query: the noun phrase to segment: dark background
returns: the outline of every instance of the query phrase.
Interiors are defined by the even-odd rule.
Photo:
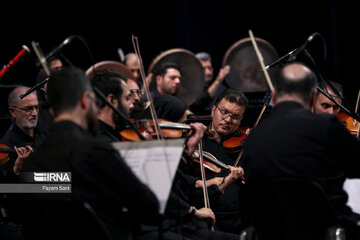
[[[356,32],[350,26],[357,26],[358,18],[353,5],[345,6],[344,1],[329,0],[320,2],[314,0],[277,2],[273,1],[240,1],[171,0],[167,1],[99,2],[77,3],[54,2],[50,5],[23,4],[1,5],[1,28],[0,64],[5,65],[20,51],[23,43],[33,51],[20,60],[1,80],[1,85],[18,84],[33,86],[39,69],[35,64],[36,56],[31,46],[32,41],[38,42],[43,52],[48,53],[70,35],[77,35],[82,37],[90,49],[91,54],[82,40],[75,39],[63,49],[62,53],[75,65],[85,70],[94,63],[105,60],[120,60],[117,49],[122,48],[125,53],[133,51],[131,37],[133,33],[138,37],[144,65],[146,70],[154,58],[163,51],[173,48],[183,48],[193,52],[206,51],[212,55],[215,72],[220,68],[225,53],[232,44],[243,38],[249,37],[248,30],[252,30],[255,36],[267,40],[278,52],[279,56],[283,56],[295,48],[301,46],[309,35],[319,31],[325,42],[327,59],[323,62],[324,42],[317,36],[307,48],[322,73],[327,77],[343,85],[346,99],[354,107],[360,85],[357,72],[356,59],[357,59]],[[8,127],[9,120],[3,118],[7,113],[7,93],[12,89],[2,86],[0,115],[3,129]]]

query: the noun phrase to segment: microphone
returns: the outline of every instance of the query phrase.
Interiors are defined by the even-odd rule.
[[[73,40],[74,36],[69,36],[69,37],[65,39],[62,43],[53,49],[50,53],[45,56],[45,60],[47,60],[51,57],[58,54],[62,49],[64,47],[67,45]],[[40,65],[40,62],[36,62],[38,63],[36,64],[39,68]]]
[[[22,45],[22,48],[13,59],[10,60],[8,64],[3,67],[0,72],[0,78],[1,78],[7,73],[9,69],[19,61],[26,53],[30,53],[30,49],[25,45]]]
[[[291,51],[285,55],[281,57],[265,67],[266,71],[267,70],[271,68],[275,65],[282,61],[283,60],[288,57],[296,51],[296,49],[295,49]]]
[[[43,93],[47,94],[46,93],[45,89],[42,88],[45,83],[48,82],[49,78],[48,76],[46,79],[39,83],[34,86],[26,91],[26,92],[20,95],[20,99],[23,99],[25,97],[38,89],[40,89]]]
[[[309,43],[313,40],[315,36],[319,34],[320,33],[316,32],[312,34],[311,34],[302,45],[293,52],[290,56],[288,60],[290,62],[295,60],[297,55],[305,49]]]

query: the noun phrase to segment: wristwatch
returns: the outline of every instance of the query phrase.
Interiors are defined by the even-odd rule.
[[[193,206],[191,206],[191,213],[190,214],[194,216],[196,211],[196,208]]]

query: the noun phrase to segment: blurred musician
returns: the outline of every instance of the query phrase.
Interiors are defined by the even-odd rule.
[[[200,97],[190,106],[190,110],[195,114],[200,115],[208,115],[211,113],[211,109],[215,101],[219,94],[227,88],[222,84],[226,76],[230,71],[230,67],[231,66],[227,65],[220,69],[220,70],[215,80],[214,78],[214,70],[212,64],[212,60],[210,54],[204,52],[200,52],[195,55],[200,61],[203,67],[205,76],[205,86],[203,91]]]

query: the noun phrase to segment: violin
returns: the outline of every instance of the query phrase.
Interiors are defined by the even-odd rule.
[[[10,156],[9,158],[9,153],[16,153],[16,152],[13,148],[9,148],[8,146],[4,144],[0,144],[0,165],[2,165],[6,163],[8,160],[9,162]]]
[[[352,134],[356,137],[359,137],[360,125],[358,120],[350,116],[344,112],[340,112],[337,116],[338,120],[342,123],[344,124],[344,125],[350,132]],[[360,88],[359,90],[357,100],[355,108],[355,114],[359,112],[360,98]]]
[[[243,144],[245,143],[245,140],[249,134],[251,130],[251,129],[256,127],[262,117],[263,114],[268,104],[269,103],[265,102],[254,124],[252,128],[249,127],[241,127],[238,129],[238,133],[241,133],[235,136],[231,137],[230,138],[223,141],[223,145],[226,149],[227,152],[232,153],[238,152],[242,151]]]
[[[251,129],[250,127],[240,127],[238,131],[240,134],[237,135],[229,138],[223,141],[223,145],[228,153],[235,153],[240,151],[241,150],[246,138],[249,134]]]
[[[210,153],[205,151],[201,151],[203,152],[203,163],[206,175],[211,178],[215,177],[220,173],[222,169],[229,170],[229,166],[220,161],[214,156]],[[200,154],[198,150],[195,150],[194,154],[193,155],[192,161],[189,166],[196,168],[194,169],[201,169],[199,168],[200,162]]]
[[[165,139],[178,138],[182,137],[184,133],[184,130],[189,130],[191,129],[189,125],[180,123],[172,122],[162,119],[158,119],[158,123],[162,135]],[[153,140],[157,139],[157,135],[154,129],[155,126],[153,120],[149,120],[140,120],[136,121],[132,120],[133,124],[137,129],[139,133],[143,136],[145,140]],[[128,128],[118,131],[123,141],[141,141],[139,135],[132,129]]]
[[[351,117],[347,114],[344,112],[340,112],[337,116],[338,120],[350,131],[350,133],[358,137],[359,135],[359,127],[360,129],[359,123],[355,118]]]

